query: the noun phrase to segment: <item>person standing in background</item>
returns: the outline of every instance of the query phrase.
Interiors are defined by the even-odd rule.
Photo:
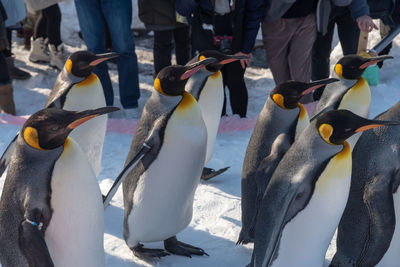
[[[358,43],[360,31],[369,32],[377,28],[369,14],[369,8],[366,0],[354,0],[346,6],[340,5],[334,0],[332,5],[331,0],[320,0],[318,8],[324,13],[319,17],[317,23],[318,32],[316,40],[314,44],[312,58],[312,80],[318,80],[328,78],[330,74],[330,55],[332,48],[332,42],[335,25],[336,23],[340,43],[343,51],[343,55],[353,54],[357,54]],[[314,93],[314,100],[319,100],[322,94],[324,88],[319,88]]]
[[[31,50],[29,60],[33,62],[49,62],[50,65],[62,71],[62,69],[65,63],[66,57],[64,53],[64,46],[61,39],[60,27],[61,23],[61,12],[57,3],[63,0],[25,0],[28,10],[32,13],[39,10],[41,13],[35,25],[33,39],[31,42]]]
[[[154,36],[153,55],[154,59],[154,76],[156,76],[160,70],[167,66],[171,65],[172,38],[174,38],[176,59],[177,64],[184,65],[190,60],[191,53],[190,36],[190,28],[186,20],[187,19],[182,20],[183,17],[176,14],[174,0],[138,0],[139,18],[145,25],[147,30],[154,30]]]
[[[83,38],[89,51],[97,54],[106,52],[106,32],[105,28],[107,23],[111,38],[113,50],[118,53],[117,64],[119,84],[120,101],[124,109],[123,112],[127,118],[139,118],[138,101],[140,97],[137,56],[136,56],[133,36],[131,31],[132,9],[132,4],[131,0],[75,0],[75,5]],[[112,85],[108,71],[107,63],[103,62],[96,66],[93,71],[99,78],[102,84],[106,100],[107,106],[112,106],[114,102],[114,95]]]
[[[9,48],[2,50],[1,52],[4,56],[6,61],[9,74],[12,79],[18,79],[22,80],[27,79],[31,77],[30,73],[16,67],[14,63],[14,58],[12,52],[12,30],[21,26],[20,22],[26,17],[26,12],[25,7],[24,0],[3,0],[2,2],[5,10],[7,14],[7,19],[5,22],[7,32],[7,36]]]
[[[218,50],[227,54],[235,54],[239,52],[242,46],[243,24],[243,16],[245,0],[201,0],[197,1],[193,0],[176,0],[176,8],[178,13],[188,18],[192,25],[192,41],[193,49],[198,51],[213,50]],[[224,87],[228,87],[232,113],[237,114],[241,117],[246,117],[248,100],[247,88],[244,79],[245,68],[242,68],[240,62],[233,62],[223,66],[221,70],[223,78]],[[226,115],[226,101],[224,101],[222,115]]]
[[[13,87],[12,82],[9,75],[6,62],[3,53],[0,53],[0,113],[7,113],[12,115],[16,114],[15,110],[15,106],[13,96]],[[5,22],[7,19],[7,15],[5,10],[2,4],[1,0],[0,1],[0,51],[4,50],[9,48],[9,44],[7,39],[7,35],[6,31]]]

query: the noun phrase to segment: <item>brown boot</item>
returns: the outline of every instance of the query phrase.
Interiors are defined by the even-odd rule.
[[[11,83],[10,84],[2,85],[0,85],[0,113],[7,113],[12,115],[16,115],[15,108],[15,106],[13,96],[13,87]]]

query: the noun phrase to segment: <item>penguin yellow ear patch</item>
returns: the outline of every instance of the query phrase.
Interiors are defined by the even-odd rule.
[[[65,64],[65,67],[69,74],[70,73],[71,74],[72,65],[72,61],[69,59],[68,59]]]
[[[327,143],[332,144],[329,138],[330,138],[333,132],[333,127],[331,125],[327,124],[322,124],[318,129],[321,136]]]
[[[280,94],[274,94],[272,97],[273,101],[279,106],[282,108],[286,109],[285,105],[284,104],[284,97]]]
[[[25,128],[23,135],[23,137],[26,143],[30,146],[36,149],[41,150],[45,150],[41,148],[39,144],[39,139],[37,130],[29,126]]]
[[[202,55],[199,57],[199,61],[204,60],[206,57]]]
[[[166,94],[163,92],[159,78],[156,78],[154,81],[154,88],[160,93],[164,95]]]
[[[336,64],[334,69],[336,73],[339,77],[343,78],[343,68],[341,64]]]

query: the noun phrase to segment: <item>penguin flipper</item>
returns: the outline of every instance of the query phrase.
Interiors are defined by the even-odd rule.
[[[2,156],[0,159],[0,177],[1,177],[8,166],[11,160],[11,158],[15,150],[16,146],[16,142],[18,135],[19,134],[17,134],[7,147]]]
[[[365,187],[363,200],[368,210],[369,226],[369,230],[368,237],[365,244],[358,261],[360,266],[374,266],[379,263],[389,247],[395,230],[396,222],[393,198],[393,193],[396,192],[400,177],[400,170],[398,169],[389,174],[380,174],[376,175],[367,183]],[[393,184],[397,184],[396,188],[393,188]]]
[[[229,169],[231,167],[227,166],[229,167],[222,168],[218,170],[215,170],[211,168],[204,167],[201,175],[201,179],[207,181],[214,177],[219,175],[223,173]]]
[[[36,227],[31,224],[25,220],[21,224],[19,230],[19,244],[24,256],[27,260],[29,267],[40,267],[44,266],[49,267],[55,266],[54,265],[49,252],[44,238],[44,234]]]

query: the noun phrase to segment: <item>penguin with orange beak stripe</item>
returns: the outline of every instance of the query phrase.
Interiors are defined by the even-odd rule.
[[[242,192],[242,227],[237,244],[253,242],[254,237],[254,230],[258,207],[270,179],[276,167],[288,149],[308,125],[309,121],[307,111],[299,101],[302,97],[325,85],[339,80],[331,78],[309,83],[290,81],[280,84],[276,88],[272,90],[257,120],[257,122],[248,144],[242,170],[242,184],[241,188]]]
[[[347,109],[360,116],[365,118],[369,118],[369,110],[371,99],[371,94],[369,86],[366,80],[361,76],[367,67],[387,59],[394,58],[391,56],[382,56],[366,58],[356,55],[347,55],[340,59],[335,65],[332,77],[340,79],[340,83],[336,83],[331,85],[326,86],[319,102],[313,114],[312,120],[324,112],[334,109]],[[348,140],[348,141],[353,149],[354,146],[361,134],[356,134]]]
[[[350,145],[346,140],[355,133],[382,126],[399,125],[400,122],[371,120],[366,119],[346,110],[331,110],[321,115],[308,126],[283,157],[272,176],[262,199],[256,224],[254,248],[251,266],[261,267],[314,266],[323,266],[327,249],[344,210],[349,195],[352,166],[352,155]]]
[[[104,61],[117,57],[118,53],[108,53],[96,55],[88,51],[77,51],[72,54],[66,62],[64,68],[60,73],[50,94],[46,103],[45,108],[56,107],[67,110],[80,111],[98,108],[106,106],[104,94],[102,86],[96,74],[92,73],[95,66]],[[75,131],[71,135],[82,148],[89,160],[97,176],[101,169],[101,158],[107,123],[107,116],[102,116],[92,120]],[[15,148],[16,136],[4,152],[0,160],[0,176],[4,172],[10,161]]]
[[[68,136],[71,131],[83,123],[97,116],[118,110],[112,106],[98,109],[79,112],[66,111],[58,108],[49,108],[39,111],[31,116],[24,124],[16,141],[16,149],[11,161],[0,200],[0,262],[3,267],[22,266],[105,266],[103,242],[104,228],[104,213],[101,194],[96,177],[85,155],[78,144]]]
[[[185,91],[186,80],[205,66],[214,62],[215,58],[207,58],[186,66],[170,66],[163,69],[159,72],[154,82],[154,91],[145,106],[137,127],[125,165],[128,169],[131,161],[135,159],[138,152],[144,146],[150,147],[140,160],[131,169],[125,170],[128,174],[123,182],[124,210],[125,214],[123,228],[125,241],[135,256],[146,259],[166,256],[170,253],[190,257],[194,255],[208,255],[201,249],[178,241],[176,235],[188,226],[192,217],[194,196],[204,165],[207,147],[207,129],[199,105],[191,94]],[[164,240],[164,247],[168,252],[161,249],[152,249],[144,248],[141,242],[156,242]]]
[[[206,124],[208,136],[207,147],[207,152],[205,164],[211,159],[222,112],[224,101],[224,88],[222,74],[220,70],[225,65],[238,60],[249,58],[246,56],[232,55],[228,55],[215,50],[209,50],[198,53],[200,54],[192,59],[188,64],[210,57],[215,58],[216,61],[206,66],[190,78],[185,86],[185,90],[194,96],[200,106],[203,118]],[[202,179],[207,180],[220,174],[226,171],[230,167],[226,167],[216,171],[210,168],[205,167],[202,175]]]

